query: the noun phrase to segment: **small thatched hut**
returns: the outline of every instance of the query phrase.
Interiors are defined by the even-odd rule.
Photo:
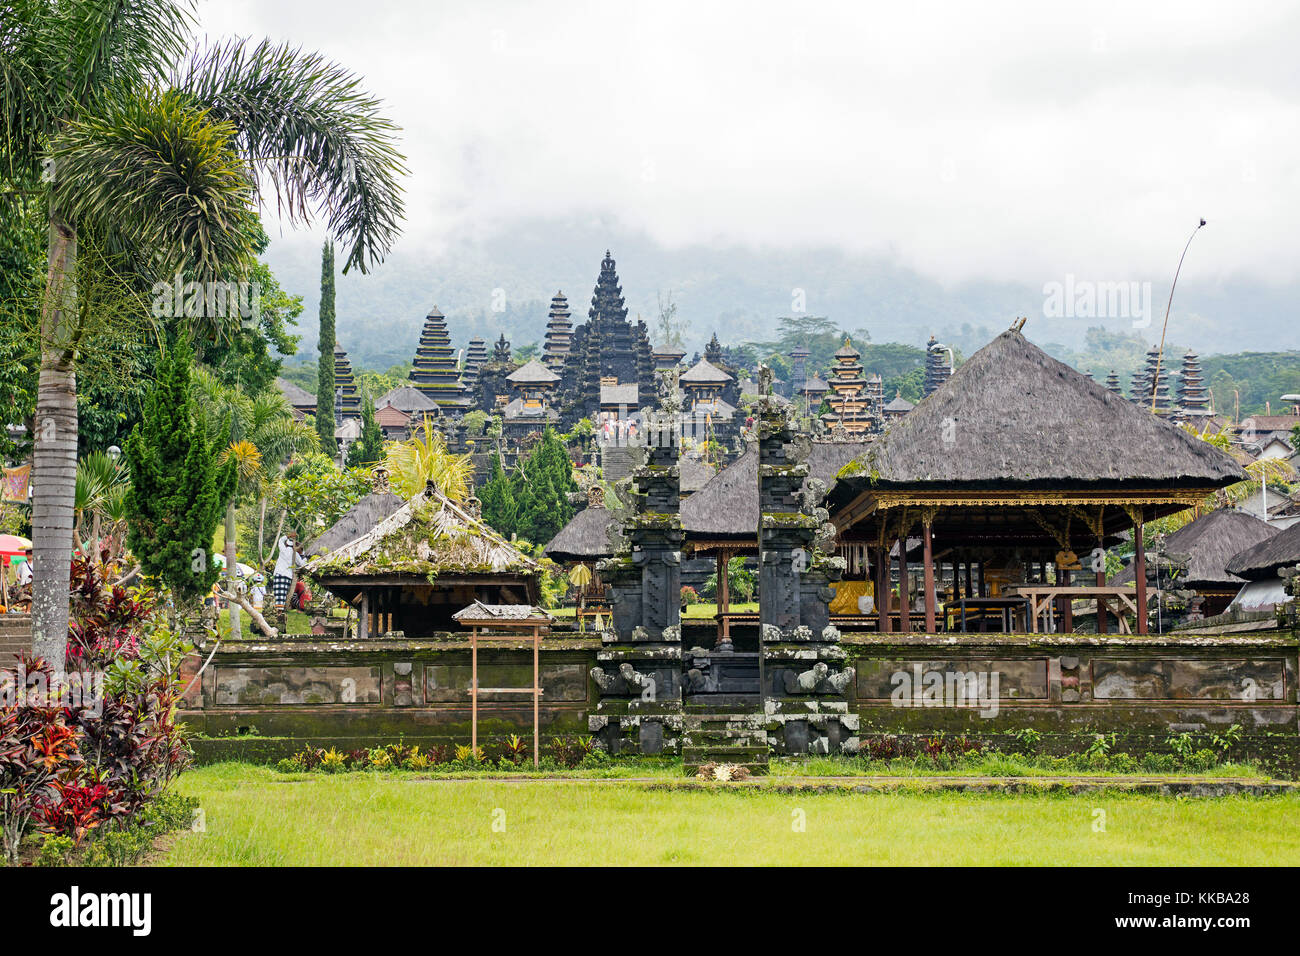
[[[538,597],[538,565],[460,504],[445,497],[431,483],[424,492],[411,499],[364,534],[330,552],[310,559],[305,572],[316,582],[360,610],[359,638],[398,630],[408,637],[422,637],[454,628],[453,613],[476,600],[486,604],[535,604]]]
[[[1246,580],[1227,570],[1228,564],[1240,553],[1268,541],[1278,534],[1278,529],[1254,516],[1234,509],[1218,509],[1205,514],[1168,535],[1164,544],[1164,553],[1171,555],[1185,555],[1188,560],[1187,576],[1177,583],[1180,588],[1195,591],[1205,599],[1201,610],[1205,616],[1213,616],[1223,612],[1241,589]],[[1110,580],[1112,584],[1122,585],[1135,581],[1131,564]]]
[[[1265,608],[1287,600],[1280,571],[1300,565],[1300,523],[1289,527],[1233,556],[1227,564],[1226,571],[1246,581],[1233,601],[1233,606],[1248,609]]]
[[[372,491],[362,498],[338,519],[333,525],[310,542],[305,552],[310,557],[335,551],[370,531],[404,505],[404,500],[389,489],[386,469],[376,469]]]

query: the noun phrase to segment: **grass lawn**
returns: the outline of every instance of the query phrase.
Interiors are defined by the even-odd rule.
[[[787,794],[740,788],[674,792],[615,782],[518,782],[475,780],[430,780],[404,774],[283,775],[262,766],[219,764],[185,773],[174,786],[202,801],[206,832],[182,834],[158,862],[163,865],[245,865],[882,864],[905,865],[1002,864],[1243,865],[1300,863],[1300,797],[1181,799],[1128,795],[990,795],[904,792],[869,794]]]
[[[295,610],[286,610],[286,625],[285,632],[289,634],[309,634],[311,629],[309,615]],[[247,613],[241,612],[240,616],[242,637],[247,640],[261,639],[262,635],[254,635],[251,629],[252,623],[251,618]],[[229,635],[230,629],[230,613],[228,608],[222,608],[218,613],[218,633],[224,637]]]

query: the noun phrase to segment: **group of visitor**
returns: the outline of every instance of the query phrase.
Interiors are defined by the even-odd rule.
[[[638,431],[637,421],[629,419],[606,419],[602,428],[602,443],[608,443],[614,441],[620,445],[635,441]]]

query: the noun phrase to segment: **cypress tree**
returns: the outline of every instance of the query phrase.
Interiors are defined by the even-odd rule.
[[[334,250],[331,240],[323,245],[319,313],[317,406],[315,419],[322,450],[333,456],[335,448],[334,432],[336,425],[334,417],[335,393],[335,376],[334,351],[336,343],[335,312]]]
[[[178,344],[162,359],[156,385],[146,397],[142,418],[124,444],[131,477],[127,500],[129,549],[140,563],[144,578],[169,586],[178,608],[199,599],[208,592],[220,574],[209,553],[227,501],[235,492],[237,477],[234,457],[219,465],[218,458],[229,443],[228,427],[215,441],[208,443],[203,426],[192,412],[191,368],[194,355],[186,344]]]
[[[493,455],[489,479],[484,485],[479,494],[483,520],[499,533],[507,537],[518,530],[515,523],[516,507],[514,492],[510,479],[505,475],[500,453]]]

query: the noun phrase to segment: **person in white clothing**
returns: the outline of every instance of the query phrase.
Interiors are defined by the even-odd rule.
[[[295,538],[291,533],[281,537],[273,574],[271,591],[276,608],[283,608],[287,601],[291,590],[294,570],[306,563],[305,558],[297,551]]]

